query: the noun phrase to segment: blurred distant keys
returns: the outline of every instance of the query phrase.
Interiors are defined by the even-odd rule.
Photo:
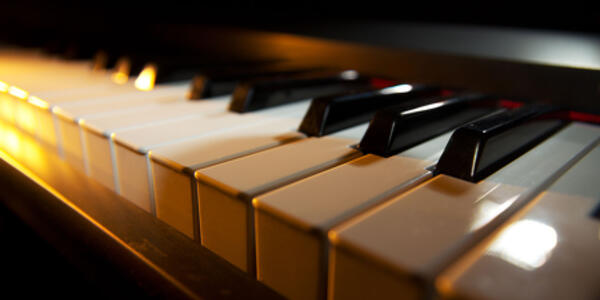
[[[363,89],[372,87],[371,82],[369,77],[364,76],[353,70],[346,70],[339,72],[320,72],[282,78],[250,81],[240,83],[235,89],[230,107],[230,111],[240,112],[244,112],[257,110],[315,97],[329,95],[348,91],[352,89]]]
[[[239,82],[259,78],[275,78],[288,76],[317,71],[319,67],[311,67],[291,66],[284,64],[267,64],[253,67],[237,68],[208,70],[200,74],[195,76],[192,84],[192,88],[189,97],[191,99],[199,99],[233,93],[236,86]]]

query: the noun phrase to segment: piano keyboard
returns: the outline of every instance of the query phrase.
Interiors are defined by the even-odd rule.
[[[199,78],[167,83],[153,83],[161,69],[151,64],[130,78],[120,69],[92,71],[91,62],[61,60],[32,50],[6,48],[0,52],[0,107],[2,148],[7,154],[29,150],[13,147],[17,129],[84,175],[201,245],[287,299],[426,299],[438,297],[446,299],[566,298],[593,299],[600,295],[595,279],[599,276],[597,250],[600,246],[598,223],[600,192],[593,179],[598,162],[600,135],[599,116],[530,101],[508,101],[492,95],[362,74],[353,70],[323,70],[316,66],[303,66],[297,71],[249,74],[235,73],[240,81],[224,95],[194,100]],[[210,83],[210,71],[201,80]]]

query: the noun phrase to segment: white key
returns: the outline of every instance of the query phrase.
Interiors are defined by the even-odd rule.
[[[196,171],[201,238],[203,245],[225,258],[243,270],[254,272],[254,252],[253,228],[246,225],[253,223],[252,218],[248,219],[253,213],[251,202],[252,198],[273,189],[360,156],[360,152],[350,147],[359,142],[368,124],[364,124],[343,131],[333,135],[319,138],[312,137],[206,168]],[[177,222],[177,215],[185,212],[173,213],[185,207],[178,203],[173,203],[167,192],[156,187],[157,216],[169,223]],[[229,231],[223,231],[221,225],[228,222]],[[220,191],[219,197],[211,197],[216,191]],[[168,211],[168,214],[161,214],[161,210]],[[191,201],[190,197],[184,201]]]
[[[570,125],[492,175],[477,184],[441,175],[379,206],[372,210],[333,229],[329,234],[331,242],[328,294],[330,299],[360,299],[375,297],[379,299],[396,298],[399,293],[411,297],[424,297],[429,283],[450,263],[497,227],[532,198],[554,177],[564,171],[564,167],[600,137],[600,127],[576,123]]]
[[[37,73],[32,74],[27,82],[12,81],[3,77],[0,79],[7,84],[11,86],[7,92],[13,96],[13,102],[10,107],[6,106],[15,117],[8,120],[13,122],[19,127],[33,135],[36,135],[36,129],[45,127],[35,125],[38,119],[37,115],[43,112],[48,114],[53,104],[57,102],[71,100],[67,98],[79,98],[87,93],[89,88],[96,87],[93,91],[106,93],[107,90],[113,93],[120,89],[125,89],[109,81],[106,76],[90,74],[72,74],[69,76],[61,76],[54,74],[61,71],[56,71],[46,76],[41,76]],[[89,80],[79,82],[74,79],[80,77],[89,77]],[[45,86],[40,86],[40,82],[45,83]],[[14,94],[10,89],[19,92]],[[71,92],[78,90],[79,94]]]
[[[89,168],[89,175],[114,191],[119,192],[118,180],[113,171],[117,166],[113,166],[114,154],[110,141],[112,135],[123,130],[130,130],[164,122],[169,122],[177,119],[189,117],[196,117],[221,111],[225,111],[230,98],[229,95],[217,98],[198,101],[190,101],[181,97],[174,101],[158,102],[108,113],[82,116],[79,129],[82,133],[84,148],[84,159],[87,163]]]
[[[596,147],[549,188],[524,209],[512,218],[510,222],[497,231],[455,263],[439,277],[436,283],[438,290],[443,297],[459,297],[464,299],[596,299],[600,293],[598,282],[600,275],[600,216],[592,216],[593,210],[600,208],[600,186],[597,179],[600,162],[600,147]]]
[[[70,63],[50,61],[40,62],[30,64],[16,63],[14,71],[9,68],[3,68],[3,71],[9,73],[3,75],[2,80],[16,90],[21,90],[17,94],[13,93],[14,99],[2,98],[4,115],[16,116],[5,118],[8,122],[13,122],[22,129],[50,145],[60,147],[57,141],[54,125],[55,121],[51,115],[51,110],[59,103],[80,100],[87,97],[107,96],[135,90],[132,85],[119,86],[109,80],[109,76],[92,72],[87,63]]]
[[[327,264],[327,258],[324,250],[328,248],[327,233],[333,226],[383,201],[391,195],[399,193],[410,188],[431,177],[431,172],[425,168],[436,163],[452,133],[450,132],[388,158],[384,158],[370,154],[273,191],[254,198],[255,214],[257,278],[290,299],[316,298],[323,295]]]
[[[113,84],[101,83],[103,84],[87,87],[65,90],[57,95],[48,96],[43,98],[38,97],[36,98],[42,101],[40,105],[29,106],[36,118],[36,123],[33,129],[40,139],[50,145],[58,148],[60,154],[64,151],[63,139],[61,133],[60,126],[61,114],[65,120],[69,120],[69,115],[67,111],[62,109],[68,103],[83,101],[90,98],[100,97],[102,99],[115,97],[113,95],[129,94],[136,93],[129,87],[120,87]]]
[[[253,113],[238,114],[224,111],[209,115],[182,119],[149,126],[116,132],[114,139],[116,168],[121,194],[126,198],[150,212],[154,212],[155,208],[153,197],[153,183],[149,158],[149,151],[153,152],[162,147],[184,147],[189,143],[213,141],[221,135],[240,138],[247,134],[246,128],[252,127],[255,131],[260,125],[275,122],[282,122],[279,126],[289,132],[291,127],[298,125],[310,102],[304,101],[299,103],[290,104]],[[245,153],[250,149],[245,149]]]
[[[161,86],[155,90],[148,92],[135,91],[126,93],[119,93],[115,95],[75,101],[64,103],[60,103],[54,107],[56,130],[61,142],[60,146],[64,152],[64,157],[71,165],[89,174],[89,161],[86,160],[86,145],[82,139],[83,133],[80,128],[80,124],[85,123],[86,118],[100,115],[104,115],[114,112],[139,109],[148,105],[163,103],[173,103],[178,101],[182,101],[188,88],[187,84]]]

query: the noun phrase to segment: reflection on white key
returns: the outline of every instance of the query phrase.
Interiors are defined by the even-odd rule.
[[[298,119],[287,119],[250,125],[225,132],[154,149],[151,154],[151,163],[154,186],[154,194],[157,205],[157,217],[189,236],[198,238],[197,203],[195,199],[196,181],[194,177],[194,171],[198,168],[215,164],[238,157],[254,153],[305,137],[296,131]]]
[[[576,123],[570,125],[481,182],[476,184],[441,175],[336,228],[329,233],[333,247],[330,253],[329,284],[328,294],[331,299],[365,298],[377,295],[377,299],[396,298],[391,292],[399,290],[422,296],[427,290],[425,286],[451,262],[483,238],[525,204],[554,177],[564,172],[564,167],[573,162],[600,138],[600,127]],[[364,284],[356,285],[361,279]]]
[[[290,104],[254,113],[238,114],[224,111],[197,117],[181,119],[154,125],[117,132],[114,139],[116,168],[121,194],[126,198],[150,212],[154,212],[153,186],[149,156],[149,151],[156,152],[158,148],[167,147],[185,147],[186,143],[194,143],[198,141],[213,141],[222,135],[228,136],[229,132],[240,132],[233,133],[233,137],[242,138],[248,134],[246,129],[279,120],[284,123],[276,129],[288,132],[290,127],[298,125],[309,104],[309,101],[303,101],[298,103]],[[244,149],[244,153],[253,148]],[[256,133],[261,134],[260,129]]]
[[[181,118],[192,117],[197,117],[226,110],[230,97],[226,96],[198,101],[190,101],[180,96],[176,101],[158,102],[123,110],[115,111],[108,113],[87,115],[82,117],[85,122],[80,126],[86,151],[84,155],[89,167],[89,175],[114,191],[119,192],[117,179],[113,171],[113,165],[114,155],[110,141],[111,136],[122,131],[168,122]]]
[[[327,233],[332,227],[382,201],[431,177],[431,172],[425,169],[436,162],[451,135],[450,132],[416,146],[397,155],[385,158],[370,154],[307,178],[254,198],[255,216],[257,275],[258,279],[290,299],[316,298],[323,295],[324,291],[327,263]]]
[[[55,135],[52,112],[55,105],[59,103],[77,100],[85,96],[93,96],[97,95],[90,91],[86,92],[86,89],[77,89],[81,90],[81,94],[77,94],[71,97],[67,95],[56,95],[53,97],[41,97],[36,94],[31,94],[27,92],[26,97],[20,97],[16,94],[12,95],[12,102],[9,107],[5,106],[14,117],[9,119],[8,121],[14,122],[17,126],[30,134],[39,138],[43,141],[52,146],[57,146],[57,139]],[[107,95],[124,92],[115,88],[115,84],[105,85],[99,95]]]
[[[600,147],[596,147],[522,211],[509,222],[456,262],[441,275],[436,282],[439,293],[445,298],[482,299],[596,299],[600,293],[598,282],[600,275],[600,238],[599,234],[600,220],[590,214],[600,203],[600,186],[597,179],[597,172],[600,159]]]
[[[512,225],[503,232],[493,244],[490,248],[490,254],[501,258],[525,270],[532,270],[541,266],[545,263],[557,243],[557,233],[553,228],[541,222],[528,220],[521,220]]]
[[[60,137],[57,142],[56,132],[51,112],[55,104],[79,100],[87,97],[106,96],[135,90],[132,85],[119,86],[110,81],[109,76],[92,72],[87,63],[66,62],[44,58],[19,60],[3,65],[2,79],[13,87],[22,87],[29,97],[22,97],[14,93],[12,99],[7,99],[3,96],[2,102],[3,114],[8,122],[13,122],[20,128],[50,145],[60,147]]]
[[[177,84],[179,85],[165,86],[150,92],[133,91],[126,93],[119,93],[115,95],[104,97],[80,99],[77,101],[59,103],[54,107],[53,111],[57,117],[55,121],[59,124],[57,129],[62,143],[62,147],[66,161],[78,169],[83,170],[89,175],[89,162],[85,160],[85,144],[82,139],[83,133],[80,128],[88,116],[90,117],[109,114],[113,112],[133,110],[149,105],[160,103],[171,103],[183,100],[188,87],[187,84]]]
[[[311,137],[206,168],[200,169],[196,172],[200,221],[201,238],[203,245],[244,270],[254,273],[254,245],[252,219],[253,214],[252,199],[260,194],[355,158],[363,154],[350,147],[357,144],[366,130],[368,124],[363,124],[342,131],[332,135],[318,138]],[[172,210],[170,199],[163,193],[161,201],[157,201],[159,208],[163,207]],[[219,225],[225,221],[230,228],[237,227],[231,232],[224,232]],[[216,191],[221,192],[219,197],[209,197]],[[175,220],[175,215],[170,215],[171,220]]]

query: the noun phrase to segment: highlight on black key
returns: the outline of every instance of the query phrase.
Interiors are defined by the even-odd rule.
[[[558,107],[539,104],[530,104],[487,117],[468,124],[457,129],[453,134],[438,162],[435,173],[448,175],[470,181],[476,182],[495,172],[538,144],[569,123]]]

